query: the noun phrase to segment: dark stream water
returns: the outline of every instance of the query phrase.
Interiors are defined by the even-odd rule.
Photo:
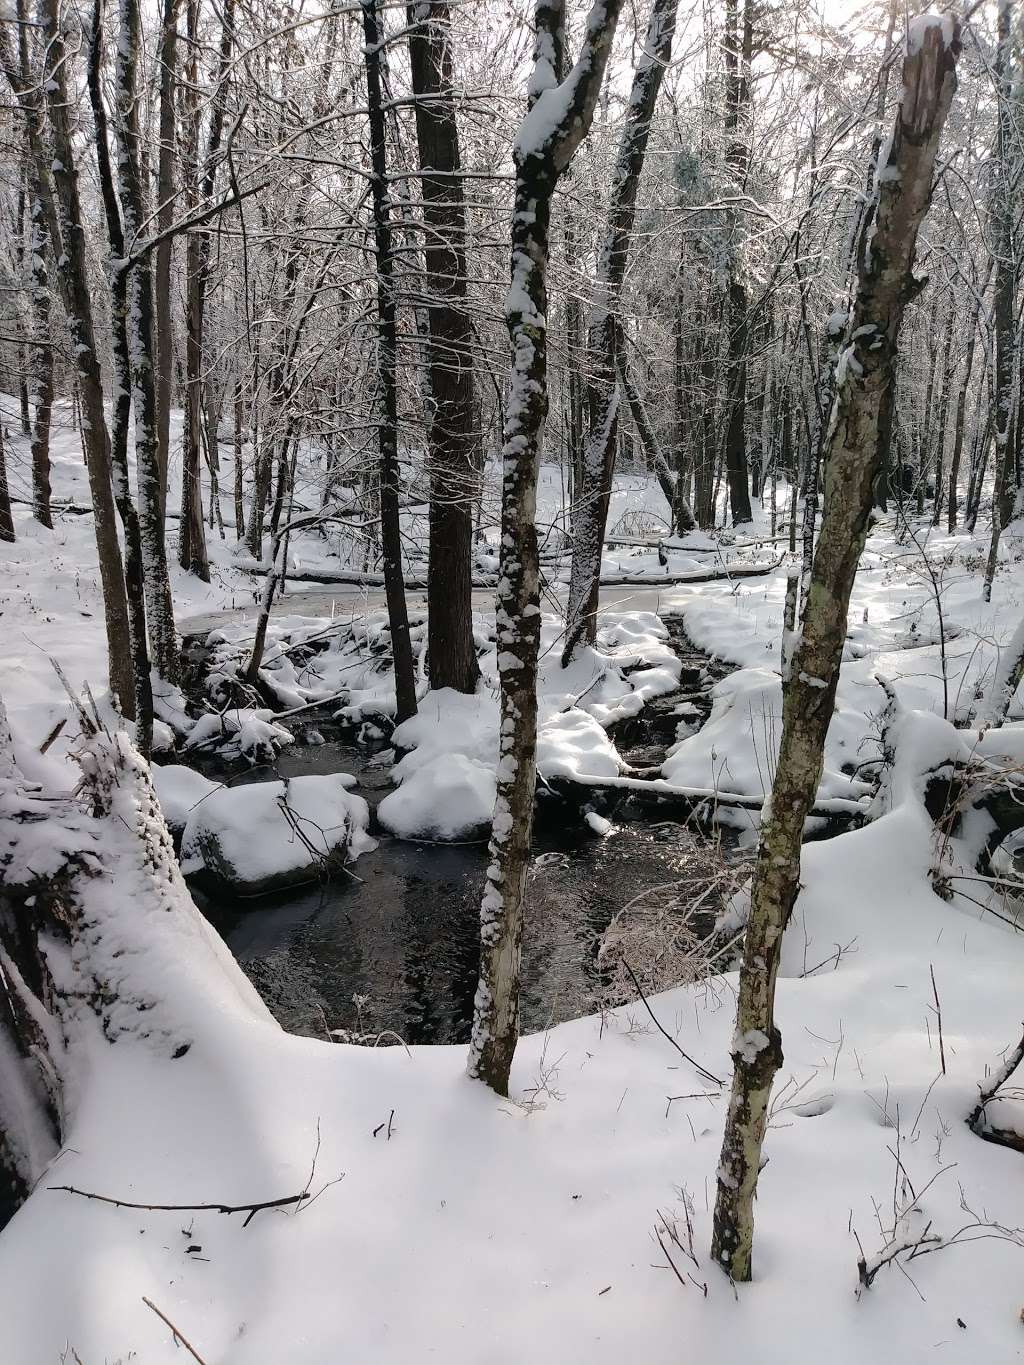
[[[478,920],[487,844],[418,844],[401,841],[375,830],[380,847],[356,860],[349,875],[253,900],[229,900],[194,888],[197,903],[219,931],[280,1022],[292,1031],[323,1037],[325,1030],[352,1029],[371,1035],[390,1029],[412,1044],[468,1041],[478,969]],[[597,941],[617,911],[642,891],[675,880],[685,873],[704,838],[674,813],[621,798],[611,813],[615,832],[600,838],[587,827],[578,799],[549,798],[538,801],[524,935],[522,1026],[528,1032],[595,1010],[604,984],[596,962]],[[357,777],[356,789],[373,808],[391,787],[381,757],[320,716],[295,729],[297,742],[282,752],[273,768],[246,770],[212,757],[195,762],[208,777],[231,784],[316,773],[349,772]],[[707,660],[673,632],[684,665],[680,693],[650,707],[617,741],[621,755],[636,768],[659,764],[676,730],[675,704],[685,700],[706,708],[708,687],[725,669],[706,670]],[[710,931],[716,907],[709,901],[706,922],[697,930]],[[314,729],[327,743],[303,742]]]
[[[478,920],[487,844],[414,844],[379,833],[379,848],[358,858],[349,875],[255,900],[227,900],[195,890],[197,903],[219,931],[276,1016],[291,1031],[323,1036],[325,1028],[353,1028],[372,1034],[390,1028],[411,1044],[467,1041],[478,970]],[[643,889],[673,880],[684,872],[702,836],[628,802],[616,809],[614,832],[602,839],[588,829],[579,806],[555,800],[541,801],[535,825],[524,938],[522,1022],[528,1032],[595,1009],[603,981],[596,965],[597,940],[616,912]],[[298,745],[282,754],[276,768],[281,775],[346,771],[360,779],[356,790],[374,806],[389,788],[386,769],[369,765],[365,748],[330,741],[314,748]],[[273,771],[233,774],[232,781],[266,780]],[[208,775],[225,779],[212,763],[202,764]]]

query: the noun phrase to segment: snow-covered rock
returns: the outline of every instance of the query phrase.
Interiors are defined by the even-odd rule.
[[[496,784],[493,766],[459,753],[450,753],[417,767],[380,803],[377,813],[381,825],[399,837],[450,840],[471,838],[482,834],[490,824],[494,805]]]
[[[152,778],[168,828],[176,836],[182,834],[194,809],[214,792],[219,789],[219,785],[185,765],[169,764],[152,766]]]
[[[369,813],[365,800],[349,791],[355,780],[351,775],[338,773],[218,789],[193,810],[186,825],[182,843],[182,869],[188,874],[200,873],[222,889],[241,896],[259,895],[304,882],[344,865],[376,845],[367,832]]]

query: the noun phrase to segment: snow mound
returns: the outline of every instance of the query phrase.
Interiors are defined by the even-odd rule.
[[[174,764],[152,766],[152,778],[168,828],[175,835],[182,834],[194,809],[214,792],[219,790],[219,785],[187,766]]]
[[[193,810],[186,825],[182,843],[182,869],[188,874],[201,873],[219,887],[238,895],[255,896],[304,882],[345,864],[376,845],[367,832],[369,813],[366,801],[348,791],[356,779],[341,773],[218,789]]]
[[[377,815],[382,826],[401,838],[431,838],[448,841],[480,835],[490,825],[494,805],[496,785],[493,766],[459,753],[453,753],[432,760],[415,768],[396,791],[391,793],[379,804]]]

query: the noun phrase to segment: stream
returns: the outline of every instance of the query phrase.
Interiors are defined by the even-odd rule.
[[[255,899],[229,899],[192,887],[197,904],[222,936],[281,1024],[292,1032],[320,1037],[339,1029],[372,1036],[389,1031],[410,1044],[465,1043],[469,1037],[478,971],[479,908],[487,856],[487,843],[431,844],[397,840],[372,825],[379,847],[361,856],[342,876]],[[576,792],[573,799],[548,796],[538,800],[526,910],[521,1025],[528,1033],[599,1009],[607,984],[596,958],[600,937],[618,911],[642,891],[680,879],[709,842],[690,822],[625,793]],[[386,763],[373,748],[353,742],[351,732],[315,712],[292,726],[297,741],[283,750],[273,766],[251,769],[215,756],[188,759],[209,778],[234,784],[321,773],[350,772],[372,810],[391,788]],[[660,764],[676,730],[675,706],[684,701],[707,707],[707,691],[723,670],[711,669],[674,627],[673,642],[684,663],[680,691],[658,701],[615,736],[622,758],[636,767]],[[612,832],[601,838],[587,826],[580,802],[586,798],[615,821]],[[712,897],[695,929],[700,935],[711,931],[718,906]],[[326,742],[307,742],[313,731]]]

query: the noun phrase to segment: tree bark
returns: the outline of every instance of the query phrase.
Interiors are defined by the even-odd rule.
[[[431,296],[428,302],[427,380],[432,407],[428,429],[430,480],[428,620],[428,660],[430,687],[473,693],[480,677],[472,630],[472,508],[477,480],[474,459],[474,392],[471,321],[467,309],[466,220],[458,129],[453,88],[449,0],[416,0],[408,6],[409,44],[425,225],[424,260]]]
[[[165,232],[173,223],[176,106],[177,25],[180,0],[163,0],[161,36],[158,58],[159,70],[158,158],[156,184],[156,228],[158,233]],[[161,501],[161,518],[165,514],[170,443],[170,414],[173,378],[173,330],[171,300],[171,272],[173,253],[173,240],[169,235],[156,246],[154,287],[156,347],[156,432]]]
[[[956,85],[955,62],[960,47],[958,22],[927,17],[913,21],[903,65],[902,97],[884,167],[878,168],[875,231],[868,242],[837,376],[836,410],[827,448],[824,515],[801,633],[783,703],[783,731],[772,794],[765,806],[750,901],[732,1052],[734,1071],[718,1175],[712,1255],[736,1282],[751,1279],[753,1208],[772,1083],[782,1061],[781,1036],[774,1019],[774,999],[783,937],[798,890],[803,827],[819,783],[825,738],[832,714],[846,632],[849,600],[870,517],[877,467],[879,409],[891,380],[904,308],[921,285],[912,276],[918,231],[930,202],[934,166],[942,129]],[[946,43],[947,24],[952,24],[951,44]]]
[[[376,0],[362,0],[372,173],[371,182],[375,247],[378,326],[378,367],[381,396],[381,420],[378,427],[380,478],[381,533],[386,597],[389,618],[396,689],[396,718],[399,723],[417,713],[414,665],[403,574],[400,517],[400,473],[398,457],[397,348],[397,313],[385,143],[386,127],[381,84],[381,33]]]
[[[67,316],[82,412],[82,440],[88,471],[104,609],[110,686],[126,713],[133,709],[133,676],[129,622],[122,557],[117,532],[101,371],[97,352],[88,274],[85,236],[71,128],[67,54],[57,0],[40,0],[39,15],[47,56],[43,85],[53,144],[52,164],[45,151],[38,126],[35,153],[41,184],[51,169],[55,204],[51,203],[50,236],[61,267],[58,276]]]
[[[645,42],[636,63],[623,130],[613,173],[607,221],[588,322],[586,358],[588,428],[573,515],[572,558],[566,613],[566,634],[562,665],[567,663],[579,644],[593,645],[596,638],[601,559],[615,464],[618,406],[615,363],[619,304],[635,217],[637,195],[644,164],[651,123],[673,41],[676,19],[677,0],[653,0]]]
[[[1015,280],[1013,235],[1015,208],[1013,188],[1012,145],[1013,137],[1012,0],[1000,0],[997,22],[996,80],[997,88],[997,180],[994,188],[993,227],[995,263],[994,310],[995,350],[992,427],[995,435],[996,458],[991,537],[983,589],[983,601],[990,601],[1002,530],[1012,514],[1013,494],[1011,433],[1015,358]]]
[[[513,147],[516,178],[511,240],[511,282],[504,306],[512,351],[509,396],[504,434],[501,543],[496,608],[501,717],[496,797],[481,917],[481,963],[467,1071],[505,1095],[518,1035],[523,906],[532,826],[536,774],[537,670],[540,637],[539,568],[536,528],[536,491],[547,402],[547,274],[551,201],[557,183],[590,128],[622,0],[598,0],[588,16],[579,60],[561,82],[565,40],[565,0],[541,0],[536,9],[536,34],[528,110]]]
[[[101,89],[101,71],[103,47],[102,0],[94,0],[88,55],[87,81],[94,122],[97,165],[110,249],[109,274],[112,366],[114,378],[109,445],[109,454],[114,501],[123,526],[125,547],[124,575],[128,609],[135,702],[136,741],[141,753],[148,757],[152,745],[153,699],[148,643],[142,542],[139,517],[131,492],[127,450],[131,403],[131,371],[128,332],[128,278],[121,265],[125,255],[125,243],[110,157],[106,112]]]
[[[728,287],[728,333],[726,466],[732,522],[735,526],[752,521],[746,449],[746,399],[748,332],[748,300],[744,274],[742,217],[734,208],[728,214],[730,245],[730,269]],[[749,115],[753,27],[751,0],[742,0],[742,17],[737,16],[737,0],[727,0],[724,48],[726,71],[726,163],[732,177],[735,195],[744,194],[749,162],[747,123]]]

